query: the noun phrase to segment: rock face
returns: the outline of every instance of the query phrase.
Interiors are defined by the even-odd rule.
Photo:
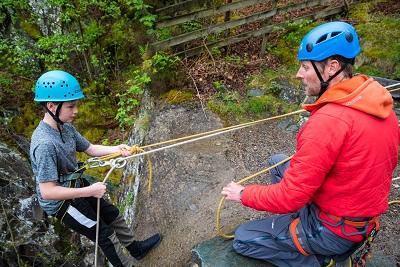
[[[75,243],[70,240],[71,232],[67,230],[54,220],[50,220],[45,217],[41,209],[35,206],[34,195],[34,184],[33,175],[28,161],[23,156],[4,144],[0,142],[0,255],[0,266],[10,267],[17,266],[59,266],[65,262],[64,266],[71,266],[70,263],[76,262],[79,257],[85,257],[84,249],[81,247],[79,239]],[[82,263],[72,265],[74,266],[90,266]]]
[[[292,134],[274,125],[264,124],[183,145],[158,152],[151,155],[153,166],[153,190],[148,194],[146,174],[142,176],[139,192],[137,196],[137,212],[134,221],[137,239],[143,239],[158,230],[163,236],[163,240],[158,248],[153,251],[144,259],[138,262],[138,266],[185,266],[191,260],[191,249],[201,242],[216,236],[215,217],[216,211],[221,195],[221,188],[231,181],[240,179],[266,167],[266,159],[271,155],[278,152],[292,153],[293,145],[290,140],[294,140]],[[214,114],[206,111],[206,117],[200,107],[172,106],[158,107],[150,121],[149,133],[144,144],[153,144],[164,140],[168,140],[224,127],[220,119]],[[223,232],[229,232],[245,220],[261,216],[266,213],[258,213],[242,207],[238,204],[226,203],[222,213]],[[264,176],[259,179],[264,183],[269,181],[269,176]],[[280,138],[287,141],[280,142]]]

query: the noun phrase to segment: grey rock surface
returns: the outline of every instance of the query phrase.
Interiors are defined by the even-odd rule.
[[[138,266],[184,266],[190,261],[192,248],[196,245],[215,236],[216,232],[215,222],[217,206],[221,197],[220,193],[223,187],[231,181],[237,181],[266,167],[266,159],[274,153],[283,152],[289,154],[294,150],[293,133],[283,131],[273,123],[266,123],[208,139],[157,152],[151,156],[153,164],[153,189],[149,194],[146,189],[146,174],[142,178],[138,198],[137,216],[135,218],[135,228],[138,239],[144,239],[158,230],[164,237],[159,247],[138,263]],[[149,144],[216,129],[224,127],[223,122],[214,114],[207,112],[207,119],[200,107],[166,106],[156,111],[151,120],[149,133],[145,143]],[[241,223],[249,219],[265,216],[265,213],[257,212],[247,209],[236,203],[226,203],[222,213],[222,224],[224,232],[231,232]],[[269,175],[264,175],[252,182],[269,182]]]
[[[192,251],[192,260],[193,264],[204,267],[244,267],[242,266],[251,267],[274,267],[275,265],[267,263],[263,261],[258,260],[242,256],[236,253],[233,249],[231,240],[225,240],[219,237],[216,237],[201,243],[195,247]]]

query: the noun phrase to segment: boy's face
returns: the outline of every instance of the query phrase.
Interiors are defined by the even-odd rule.
[[[69,122],[69,123],[73,121],[78,112],[78,101],[67,101],[69,102],[64,102],[60,111],[59,119],[64,122]]]

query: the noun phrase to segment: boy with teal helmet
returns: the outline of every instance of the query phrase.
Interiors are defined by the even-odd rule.
[[[295,77],[302,81],[306,96],[317,96],[317,101],[312,104],[303,105],[304,109],[310,112],[310,117],[300,130],[297,137],[296,152],[290,160],[271,170],[271,185],[251,185],[245,186],[232,182],[223,188],[222,193],[229,200],[239,202],[246,206],[257,210],[275,213],[276,215],[248,222],[239,226],[235,233],[233,248],[240,254],[270,262],[278,266],[352,266],[350,255],[379,230],[379,218],[388,208],[388,199],[393,172],[397,165],[399,139],[398,120],[393,110],[393,100],[390,93],[381,85],[373,79],[361,74],[353,77],[352,68],[355,58],[361,51],[357,34],[353,26],[347,23],[337,21],[322,24],[311,30],[302,40],[298,52],[300,67]],[[279,154],[271,157],[268,162],[271,166],[289,158],[285,155]],[[357,266],[363,266],[366,254],[355,257]]]
[[[106,191],[106,186],[101,181],[90,185],[82,171],[78,171],[78,163],[76,157],[76,152],[84,152],[91,156],[101,156],[119,151],[124,156],[130,155],[128,145],[109,146],[97,145],[92,144],[77,131],[71,124],[78,112],[77,101],[85,97],[76,78],[67,72],[59,70],[45,72],[37,81],[35,88],[35,101],[41,103],[46,111],[43,119],[32,134],[30,152],[31,162],[36,181],[36,188],[40,206],[50,216],[56,217],[66,226],[77,232],[86,236],[92,241],[96,241],[97,207],[97,198],[101,201],[99,240],[98,244],[112,265],[121,267],[132,266],[134,260],[123,252],[122,246],[126,247],[132,256],[138,260],[142,258],[161,241],[161,236],[156,234],[143,241],[134,240],[133,233],[126,223],[116,207],[102,198]]]

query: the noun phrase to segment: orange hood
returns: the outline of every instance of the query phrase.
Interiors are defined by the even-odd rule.
[[[338,83],[329,88],[314,104],[303,105],[303,108],[311,112],[319,108],[327,103],[334,103],[350,107],[354,109],[362,111],[380,118],[384,118],[388,117],[392,110],[393,106],[393,100],[389,92],[375,80],[364,75],[359,75],[349,79]]]

